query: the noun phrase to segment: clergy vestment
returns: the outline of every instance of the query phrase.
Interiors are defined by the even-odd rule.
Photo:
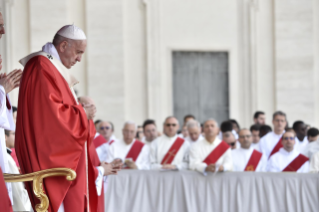
[[[279,172],[288,171],[300,173],[305,173],[309,172],[309,160],[306,156],[302,155],[299,151],[295,149],[290,152],[286,151],[284,148],[280,148],[280,150],[276,153],[271,156],[268,162],[267,167],[267,171],[272,172]]]
[[[313,155],[311,158],[310,165],[310,169],[309,171],[313,173],[318,173],[319,171],[319,151],[314,154]]]
[[[314,153],[319,152],[319,141],[315,141],[308,143],[302,151],[300,151],[302,154],[309,158],[312,158],[313,154],[316,154]]]
[[[115,159],[120,158],[125,164],[125,160],[130,158],[130,159],[134,161],[137,167],[137,169],[144,170],[148,170],[150,165],[149,160],[149,147],[140,141],[135,139],[129,144],[125,143],[123,139],[120,139],[109,146],[106,158],[106,162],[110,163]]]
[[[16,149],[21,171],[24,174],[52,168],[70,168],[76,171],[78,177],[73,181],[68,181],[63,177],[54,177],[45,179],[43,183],[44,190],[49,199],[50,203],[48,211],[53,212],[60,210],[67,212],[82,212],[86,210],[93,212],[97,211],[97,193],[95,185],[94,168],[90,160],[89,145],[89,141],[93,140],[95,133],[94,124],[92,120],[88,121],[87,116],[83,108],[77,101],[73,86],[76,82],[69,74],[67,70],[60,60],[52,55],[45,52],[38,52],[30,55],[20,61],[25,66],[20,86],[18,105],[22,105],[18,109],[16,136]],[[28,192],[33,209],[39,201],[33,193],[33,189],[32,182],[25,182]],[[51,51],[57,51],[51,43]]]
[[[233,171],[239,171],[237,172],[248,171],[264,172],[266,171],[267,163],[267,158],[261,152],[257,151],[254,147],[250,146],[250,148],[248,149],[241,148],[232,150],[232,154],[233,166]]]
[[[8,193],[4,180],[2,171],[0,166],[0,207],[1,211],[8,212],[13,212],[12,207],[10,199],[8,195]]]
[[[102,135],[101,135],[97,133],[98,135],[94,138],[93,142],[96,149],[96,151],[100,161],[106,161],[107,153],[109,146],[113,144],[116,140],[115,136],[112,136],[108,142]]]
[[[252,143],[251,146],[252,147],[258,151],[259,151],[259,143]]]
[[[294,148],[300,152],[304,152],[303,151],[309,142],[306,135],[303,140],[304,141],[300,141],[296,135],[295,140],[295,144]]]
[[[12,207],[13,209],[13,211],[30,211],[31,209],[31,205],[28,194],[27,190],[24,187],[24,183],[22,182],[16,182],[11,184],[12,188],[12,192],[13,200],[14,203]],[[12,153],[11,149],[7,148],[7,152],[9,168],[8,173],[13,174],[20,174],[20,173],[13,158],[11,157],[11,153]]]
[[[192,140],[189,136],[185,138],[185,142],[186,140],[190,145],[190,146],[199,141],[200,140],[204,139],[204,137],[200,134],[197,140],[195,141]]]
[[[205,138],[197,142],[190,147],[190,154],[189,158],[190,162],[190,166],[189,164],[191,170],[195,170],[201,173],[205,174],[205,170],[208,165],[212,164],[223,165],[224,169],[224,171],[232,171],[233,169],[232,157],[231,150],[228,144],[217,137],[216,137],[213,143],[209,143]]]
[[[260,139],[259,146],[259,151],[261,152],[269,159],[271,155],[279,151],[279,150],[282,146],[281,141],[282,136],[284,132],[282,134],[278,135],[273,132],[270,132],[268,133]]]
[[[188,165],[189,143],[187,142],[182,138],[177,135],[173,136],[174,137],[169,137],[164,134],[164,135],[161,136],[155,139],[150,146],[150,155],[151,169],[156,170],[157,170],[161,169],[163,165],[168,164],[175,165],[178,170],[187,169]]]

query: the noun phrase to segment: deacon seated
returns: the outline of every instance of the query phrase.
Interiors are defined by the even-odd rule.
[[[145,138],[144,143],[150,147],[151,143],[157,138],[157,130],[155,121],[153,120],[147,119],[149,120],[144,121],[143,126],[143,131]]]
[[[140,141],[135,139],[137,129],[137,125],[133,122],[125,122],[122,132],[123,134],[123,138],[115,142],[108,149],[106,158],[106,162],[110,163],[116,159],[120,159],[124,164],[124,168],[132,169],[147,170],[149,169],[149,147]]]
[[[177,118],[170,116],[165,119],[164,125],[163,123],[164,134],[152,142],[151,147],[150,159],[151,165],[151,169],[156,170],[162,169],[171,170],[180,170],[188,168],[188,159],[189,143],[182,138],[177,135],[177,132],[179,128],[179,124]]]
[[[277,152],[271,156],[268,162],[267,169],[267,171],[272,172],[290,172],[305,173],[309,172],[309,158],[301,154],[298,150],[294,148],[295,142],[295,132],[291,129],[287,129],[287,131],[283,134],[281,142],[283,147],[280,148],[278,152]]]
[[[232,171],[233,167],[231,149],[226,142],[222,141],[218,138],[219,129],[218,124],[215,120],[211,119],[204,122],[204,127],[205,138],[193,144],[190,149],[190,169],[195,170],[206,175],[207,172],[213,172],[220,171],[218,172],[227,171]]]
[[[319,152],[319,139],[318,141],[319,134],[319,130],[316,128],[310,128],[307,133],[307,135],[309,142],[301,152],[303,155],[309,158],[313,158],[311,157],[317,152]]]
[[[221,128],[222,138],[220,138],[230,146],[232,150],[240,147],[240,144],[237,139],[238,139],[238,135],[234,129],[233,128],[233,123],[230,121],[226,121],[221,124]]]
[[[199,122],[195,120],[190,120],[192,121],[187,122],[186,126],[188,131],[189,136],[185,139],[191,145],[204,138],[201,134],[201,127]]]
[[[302,152],[305,147],[306,147],[309,142],[307,138],[307,125],[302,121],[295,121],[293,125],[293,130],[295,131],[296,135],[296,141],[295,148]]]
[[[310,172],[315,173],[319,173],[319,152],[317,152],[314,154],[313,155],[310,162]]]
[[[259,146],[260,136],[259,137],[260,131],[260,125],[256,124],[255,124],[250,127],[250,131],[252,135],[252,142],[251,146],[257,150],[259,150]]]
[[[114,132],[114,128],[112,123],[107,121],[103,121],[103,119],[98,125],[98,132],[95,137],[93,141],[95,147],[100,160],[101,161],[105,161],[107,156],[107,152],[110,145],[111,145],[117,140],[113,134]]]
[[[31,205],[28,194],[27,190],[24,188],[24,184],[21,182],[16,182],[11,184],[12,186],[13,206],[12,205],[13,211],[30,211],[31,209]],[[15,132],[13,131],[5,130],[5,136],[8,158],[8,162],[9,168],[8,173],[13,174],[20,174],[19,170],[14,160],[11,156],[12,150],[10,149],[14,148],[15,140]]]
[[[232,151],[233,167],[233,171],[249,171],[264,172],[266,171],[267,163],[267,158],[260,152],[255,149],[252,145],[252,135],[249,129],[242,129],[239,133],[239,141],[241,145],[241,147]]]
[[[273,120],[272,122],[274,127],[274,131],[267,134],[260,139],[259,150],[260,151],[269,159],[272,155],[279,151],[279,150],[282,146],[282,141],[281,143],[282,136],[285,131],[285,128],[287,123],[286,118],[286,114],[280,111],[278,111],[273,114]]]

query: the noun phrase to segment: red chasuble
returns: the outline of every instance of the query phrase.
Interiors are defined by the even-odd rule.
[[[282,138],[280,138],[280,139],[275,146],[270,154],[268,159],[274,154],[279,151],[280,148],[283,147],[282,142]]]
[[[309,158],[301,154],[299,154],[283,171],[284,172],[295,172],[299,170],[297,169],[300,169],[303,164],[309,160]]]
[[[107,141],[102,135],[100,135],[96,137],[93,141],[95,148],[97,148],[103,144],[108,142]]]
[[[8,194],[8,190],[7,190],[3,176],[3,174],[1,168],[0,169],[0,207],[1,211],[9,212],[13,212],[11,202]]]
[[[255,171],[262,157],[262,153],[254,149],[248,162],[244,171]]]
[[[145,144],[138,140],[135,140],[133,145],[132,146],[130,150],[126,156],[126,158],[133,158],[131,159],[135,162],[139,155],[144,145]]]
[[[88,120],[85,112],[81,105],[77,104],[67,82],[49,59],[43,56],[36,56],[29,60],[25,67],[20,85],[18,105],[18,113],[16,125],[16,149],[21,171],[24,174],[52,168],[56,168],[61,167],[70,168],[76,171],[78,177],[73,181],[67,181],[65,177],[53,177],[44,179],[43,186],[50,202],[49,208],[49,212],[56,212],[63,201],[65,212],[83,212],[87,210],[88,204],[91,212],[97,211],[97,195],[95,186],[94,169],[90,160],[90,156],[89,151],[87,151],[88,180],[86,172],[86,148],[88,149],[89,143],[85,146],[86,141],[91,141],[94,138],[95,130],[93,122]],[[33,209],[39,202],[33,193],[32,182],[26,182],[25,184],[28,192]],[[89,195],[87,192],[89,186]]]
[[[221,142],[215,149],[212,150],[212,151],[206,158],[203,162],[207,164],[207,165],[214,164],[215,164],[222,155],[230,148],[228,144],[226,142],[222,141]]]
[[[184,139],[183,139],[179,137],[177,137],[177,138],[166,154],[162,160],[161,164],[163,165],[167,164],[171,164],[173,161],[176,155],[183,144],[184,143]]]
[[[101,165],[99,158],[96,151],[95,147],[93,143],[91,143],[89,151],[90,151],[90,157],[94,168],[95,167],[97,167]],[[98,196],[98,202],[97,211],[100,212],[104,212],[104,184],[102,181],[102,187],[101,194],[102,195]],[[98,176],[98,170],[95,168],[94,169],[94,174],[95,180]]]

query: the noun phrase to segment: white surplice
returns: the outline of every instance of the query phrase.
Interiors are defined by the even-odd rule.
[[[251,146],[252,147],[258,151],[260,151],[259,148],[259,142],[257,143],[252,143]]]
[[[109,146],[107,154],[106,161],[107,163],[111,163],[113,160],[118,158],[122,160],[124,164],[127,155],[136,141],[135,138],[130,144],[126,144],[123,139],[120,139]],[[136,165],[138,169],[143,170],[148,170],[150,167],[149,157],[150,149],[149,151],[149,146],[145,145],[144,145],[135,162]]]
[[[205,170],[207,166],[207,164],[203,162],[207,157],[222,141],[217,137],[216,138],[213,143],[209,143],[205,138],[197,142],[191,146],[189,156],[190,164],[189,166],[191,170],[195,170],[201,173],[205,173]],[[216,163],[218,165],[223,165],[224,169],[224,171],[232,171],[233,169],[232,157],[231,148],[228,148],[224,154],[220,156]]]
[[[269,132],[260,139],[259,146],[259,151],[263,153],[263,155],[265,155],[268,159],[273,149],[277,144],[278,142],[281,138],[283,134],[278,135],[273,132]]]
[[[12,207],[13,211],[30,211],[31,209],[31,202],[30,202],[27,190],[24,187],[24,183],[22,182],[18,182],[14,183],[11,183],[12,187],[13,202],[14,202],[13,206]],[[18,169],[14,160],[8,152],[7,157],[8,155],[8,161],[9,169],[8,173],[13,174],[20,174],[19,170]],[[11,151],[8,147],[7,150],[7,151],[11,153]]]
[[[308,143],[305,147],[301,152],[301,153],[309,158],[312,158],[313,154],[316,154],[314,153],[319,152],[319,141],[315,141]]]
[[[282,172],[300,153],[298,150],[294,149],[293,151],[289,152],[284,149],[285,148],[280,148],[280,150],[276,153],[271,156],[268,162],[267,167],[267,171],[272,172]],[[309,172],[309,161],[306,161],[297,171],[297,173],[305,173]]]
[[[310,163],[310,172],[315,173],[319,173],[319,152],[316,152],[316,153],[312,155]]]
[[[100,161],[103,162],[101,161],[106,161],[108,149],[109,149],[110,144],[112,145],[113,143],[117,141],[115,136],[113,135],[108,139],[110,140],[96,148],[97,153]]]
[[[303,140],[304,141],[300,141],[297,137],[296,135],[295,140],[295,146],[294,148],[300,152],[304,152],[303,151],[309,142],[306,135]]]
[[[237,171],[240,172],[244,171],[250,158],[255,148],[252,146],[251,145],[249,149],[240,148],[238,149],[234,149],[232,152],[233,167],[233,171]],[[256,169],[254,170],[257,172],[265,172],[266,170],[267,164],[267,160],[266,156],[262,155]]]
[[[150,155],[151,169],[156,170],[158,170],[162,168],[161,162],[175,141],[178,137],[178,135],[172,136],[174,137],[169,137],[164,134],[164,135],[161,136],[154,140],[150,146]],[[184,142],[176,154],[171,164],[176,166],[178,170],[187,169],[188,167],[188,163],[189,143],[185,141]]]
[[[197,140],[193,141],[189,136],[185,138],[185,142],[186,140],[190,145],[190,146],[199,141],[200,140],[204,139],[204,137],[200,134]]]

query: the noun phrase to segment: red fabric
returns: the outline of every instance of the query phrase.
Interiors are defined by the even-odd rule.
[[[255,171],[259,163],[261,158],[262,158],[262,153],[256,150],[253,150],[253,151],[249,160],[244,171]]]
[[[94,143],[91,143],[89,151],[90,151],[90,155],[91,161],[94,167],[100,166],[101,164],[95,148]],[[101,194],[102,195],[98,196],[98,200],[97,211],[100,212],[104,212],[104,191],[103,186],[104,188],[104,183],[102,183],[102,189]],[[98,171],[95,167],[95,180],[98,176]]]
[[[0,169],[0,207],[1,211],[8,212],[13,212],[12,207],[10,199],[8,193],[3,176],[3,174],[1,168]]]
[[[168,151],[164,157],[161,163],[163,165],[167,164],[171,164],[180,148],[183,144],[184,143],[184,139],[183,139],[179,137],[178,137]]]
[[[206,158],[203,162],[207,164],[207,165],[214,164],[215,164],[222,155],[230,148],[228,144],[226,142],[222,141],[216,148],[212,150],[212,151]]]
[[[109,143],[110,146],[113,142],[114,144],[114,140],[111,140]]]
[[[46,169],[62,167],[70,168],[76,171],[78,177],[73,181],[68,181],[63,177],[53,177],[44,179],[43,186],[50,202],[48,211],[53,212],[57,211],[62,202],[64,202],[65,212],[77,211],[81,212],[85,211],[87,199],[87,188],[85,142],[93,138],[95,134],[94,125],[92,121],[88,122],[86,114],[82,106],[77,104],[67,83],[59,72],[46,57],[40,56],[36,56],[26,64],[21,81],[19,94],[15,144],[20,167],[23,174],[34,172]],[[94,176],[93,177],[94,169],[88,156],[88,179],[90,191],[90,208],[92,212],[96,212],[97,195],[93,191],[95,187]],[[33,193],[32,182],[25,182],[33,208],[39,202]]]
[[[130,150],[126,156],[126,158],[133,158],[131,159],[135,162],[139,155],[144,145],[145,144],[138,140],[135,140],[133,145],[132,145]]]
[[[299,167],[300,169],[302,165],[309,160],[309,158],[301,154],[299,154],[283,171],[284,172],[294,172],[298,171]]]
[[[100,135],[96,137],[93,141],[95,148],[97,148],[103,144],[108,142],[107,141],[102,135]]]
[[[272,154],[270,154],[268,159],[274,154],[279,151],[280,148],[283,147],[282,142],[282,138],[280,138],[280,139],[276,145],[273,149],[271,153]]]
[[[19,163],[17,157],[15,148],[11,148],[11,152],[12,150],[11,155],[15,162],[18,168],[19,166],[20,168]]]
[[[7,95],[6,98],[6,105],[8,110],[11,110],[11,105],[9,101]]]

